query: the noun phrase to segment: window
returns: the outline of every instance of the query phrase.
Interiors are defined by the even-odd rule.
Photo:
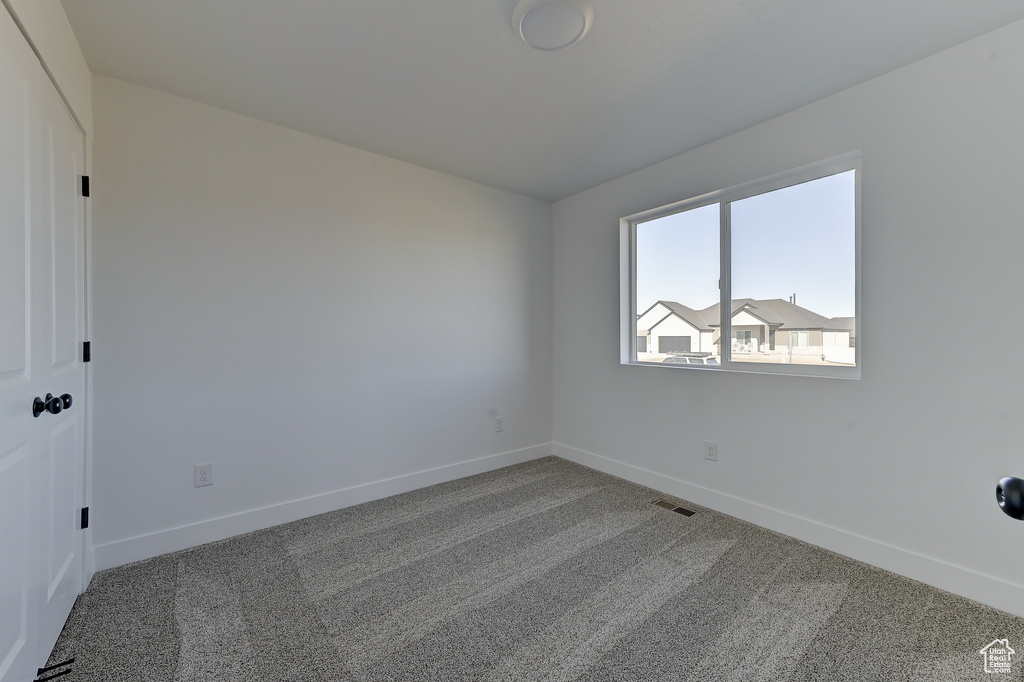
[[[852,154],[623,218],[621,222],[622,362],[673,367],[697,365],[706,369],[859,378],[859,350],[853,336],[859,336],[859,154]],[[670,353],[690,353],[704,359],[697,363],[681,362]]]

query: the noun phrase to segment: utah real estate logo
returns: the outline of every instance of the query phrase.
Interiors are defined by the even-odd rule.
[[[996,639],[978,652],[984,657],[984,671],[987,673],[1011,673],[1011,657],[1015,652],[1009,645],[1007,639]]]

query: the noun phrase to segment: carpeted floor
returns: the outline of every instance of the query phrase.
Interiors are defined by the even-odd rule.
[[[76,657],[68,682],[355,680],[366,681],[482,680],[691,681],[909,681],[1020,680],[1024,671],[1024,620],[694,505],[691,518],[653,505],[657,492],[554,458],[546,458],[102,572],[78,600],[50,662]],[[986,675],[980,650],[997,638],[1021,650],[1009,674]]]

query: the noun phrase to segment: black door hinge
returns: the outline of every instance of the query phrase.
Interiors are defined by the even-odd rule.
[[[81,510],[81,529],[84,530],[89,527],[89,507],[83,507]]]
[[[87,363],[91,362],[91,342],[86,340],[83,344],[83,362]]]
[[[85,197],[90,197],[90,177],[86,175],[82,176],[81,184],[82,196]]]

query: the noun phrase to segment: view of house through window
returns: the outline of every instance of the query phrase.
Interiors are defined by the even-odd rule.
[[[833,165],[815,175],[805,169],[788,183],[775,176],[760,187],[754,184],[695,200],[648,213],[635,220],[624,219],[631,229],[635,334],[632,362],[735,367],[735,363],[805,367],[796,373],[829,374],[806,367],[856,368],[857,223],[856,171],[851,161],[837,171]],[[731,305],[727,316],[721,311],[722,287],[726,287]],[[729,247],[723,259],[722,245]]]

